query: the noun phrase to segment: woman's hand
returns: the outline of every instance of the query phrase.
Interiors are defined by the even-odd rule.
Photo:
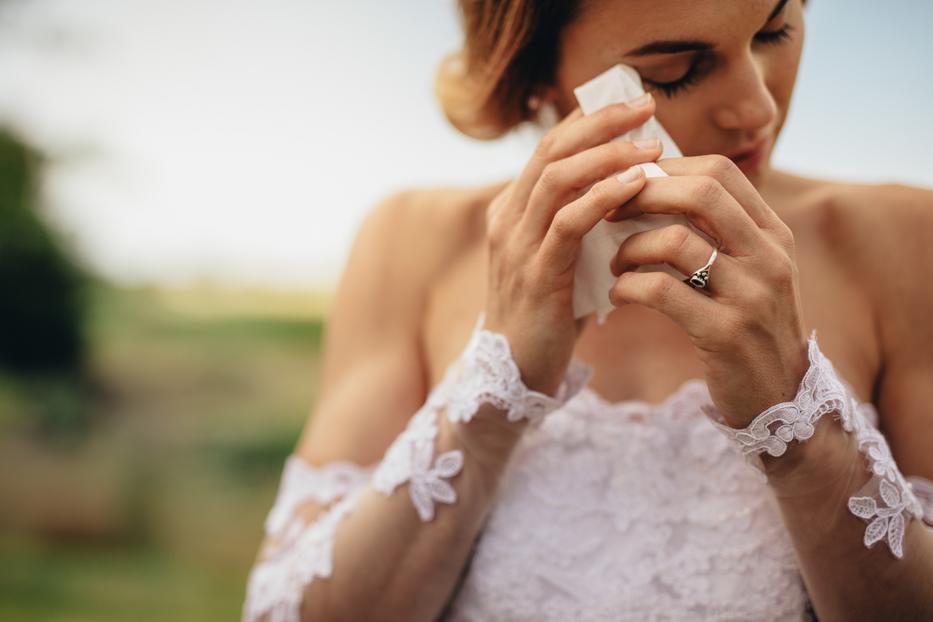
[[[489,205],[486,218],[489,262],[485,328],[506,335],[525,384],[530,388],[553,396],[565,374],[577,339],[585,322],[575,320],[572,306],[575,263],[581,240],[608,212],[629,200],[644,186],[645,176],[639,167],[634,167],[634,175],[622,181],[615,174],[636,164],[656,160],[662,151],[659,142],[641,147],[629,141],[611,140],[644,123],[654,112],[654,100],[649,95],[638,107],[623,103],[610,105],[591,115],[584,115],[578,106],[543,137],[525,168]]]
[[[807,336],[802,325],[802,311],[793,234],[734,163],[722,155],[664,159],[657,163],[671,176],[650,178],[641,192],[609,218],[615,221],[645,213],[683,214],[698,228],[719,242],[718,255],[711,269],[706,289],[696,289],[664,272],[630,272],[637,265],[665,262],[687,276],[707,263],[714,248],[686,225],[676,224],[636,233],[624,240],[610,266],[618,278],[609,296],[615,306],[636,302],[664,313],[684,329],[693,342],[704,365],[711,398],[728,424],[737,428],[746,427],[756,415],[778,402],[792,400],[808,367]]]

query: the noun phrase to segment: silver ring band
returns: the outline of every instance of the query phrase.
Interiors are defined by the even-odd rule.
[[[714,248],[713,249],[709,259],[704,266],[694,272],[687,278],[682,281],[696,289],[702,289],[706,288],[709,280],[710,269],[714,262],[718,254],[718,249]]]

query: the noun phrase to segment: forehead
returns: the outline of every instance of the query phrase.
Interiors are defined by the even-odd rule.
[[[761,28],[776,5],[778,0],[581,0],[578,18],[562,32],[562,47],[574,53],[587,48],[617,59],[630,50],[656,40],[685,39],[707,41],[715,45],[729,40],[730,36],[742,37]]]

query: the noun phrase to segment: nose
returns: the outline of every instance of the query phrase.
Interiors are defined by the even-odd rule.
[[[714,122],[724,130],[740,130],[755,134],[758,129],[770,125],[778,113],[777,104],[767,86],[760,63],[749,51],[732,65],[720,91],[721,102],[714,110]]]

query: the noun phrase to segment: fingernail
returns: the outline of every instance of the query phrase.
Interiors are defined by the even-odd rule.
[[[648,150],[657,148],[659,146],[660,142],[658,137],[651,137],[653,138],[641,139],[633,141],[633,144],[637,147],[644,150]]]
[[[650,102],[652,98],[651,94],[646,92],[640,96],[627,102],[630,107],[637,108],[641,108],[647,106]]]
[[[630,183],[636,181],[642,174],[642,170],[639,166],[635,165],[630,167],[623,172],[616,176],[619,182],[626,183]]]

